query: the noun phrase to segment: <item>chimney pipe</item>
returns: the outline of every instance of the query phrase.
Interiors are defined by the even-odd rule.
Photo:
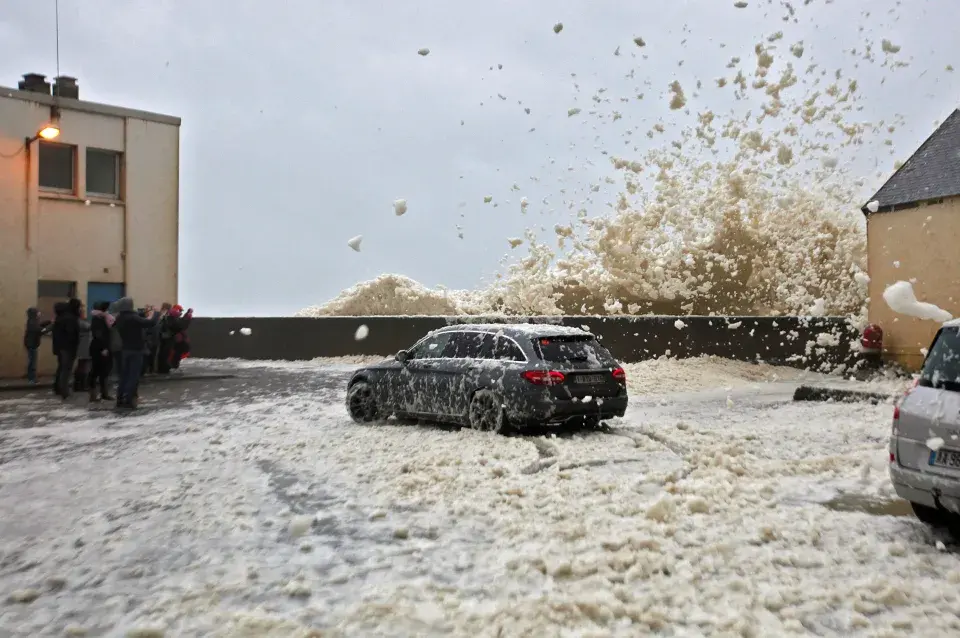
[[[51,95],[51,84],[46,81],[46,76],[41,74],[33,73],[28,73],[23,75],[23,79],[18,84],[18,90]]]
[[[79,87],[77,83],[77,78],[62,75],[55,78],[53,89],[53,95],[60,97],[74,99],[79,99]]]

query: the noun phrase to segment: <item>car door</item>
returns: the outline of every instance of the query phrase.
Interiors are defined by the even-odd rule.
[[[438,416],[455,421],[461,421],[466,414],[470,399],[475,389],[482,384],[483,368],[481,361],[485,354],[488,359],[492,353],[494,338],[492,334],[474,331],[462,331],[456,333],[447,345],[437,369],[435,402],[433,408]]]
[[[433,415],[436,391],[436,371],[444,350],[454,333],[450,332],[443,332],[430,335],[421,341],[408,351],[408,358],[399,379],[404,413],[414,415],[429,416]]]
[[[899,417],[895,422],[898,460],[903,467],[960,479],[960,336],[956,327],[944,327],[936,336],[925,361],[916,387],[910,391],[902,401],[897,411]]]

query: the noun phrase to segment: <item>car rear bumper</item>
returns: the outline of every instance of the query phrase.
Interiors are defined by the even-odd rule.
[[[898,496],[908,501],[931,507],[943,509],[960,514],[960,480],[944,476],[902,466],[897,462],[892,462],[889,469],[891,479]]]
[[[511,422],[521,424],[559,424],[574,420],[579,420],[591,418],[602,420],[624,416],[628,403],[628,398],[625,394],[621,396],[598,399],[585,403],[578,401],[555,399],[545,399],[527,402],[508,408],[507,413],[508,418]]]

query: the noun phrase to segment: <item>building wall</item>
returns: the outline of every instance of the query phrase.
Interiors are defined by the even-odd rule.
[[[50,119],[50,106],[5,90],[0,95],[0,377],[22,376],[25,368],[22,335],[26,308],[37,304],[37,281],[44,280],[76,282],[77,296],[86,303],[88,282],[121,283],[138,304],[177,301],[178,223],[179,120],[154,121],[98,105],[63,99],[60,117],[61,136],[55,141],[77,146],[74,195],[47,192],[38,188],[38,142],[23,150],[25,138],[31,136]],[[85,194],[87,147],[122,152],[119,201]],[[41,347],[40,372],[49,374],[55,366],[48,338]]]
[[[939,326],[936,322],[908,317],[894,313],[887,305],[882,296],[885,288],[899,280],[908,281],[914,279],[913,288],[918,300],[933,303],[956,316],[960,316],[960,240],[960,197],[946,200],[942,203],[871,215],[867,218],[869,286],[869,321],[881,326],[884,332],[884,357],[897,362],[912,370],[918,369],[924,360],[920,349],[928,347]]]

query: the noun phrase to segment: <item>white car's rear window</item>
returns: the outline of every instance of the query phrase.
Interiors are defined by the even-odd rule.
[[[955,391],[960,391],[960,332],[957,328],[949,327],[943,329],[935,340],[921,370],[920,385],[930,387]]]

